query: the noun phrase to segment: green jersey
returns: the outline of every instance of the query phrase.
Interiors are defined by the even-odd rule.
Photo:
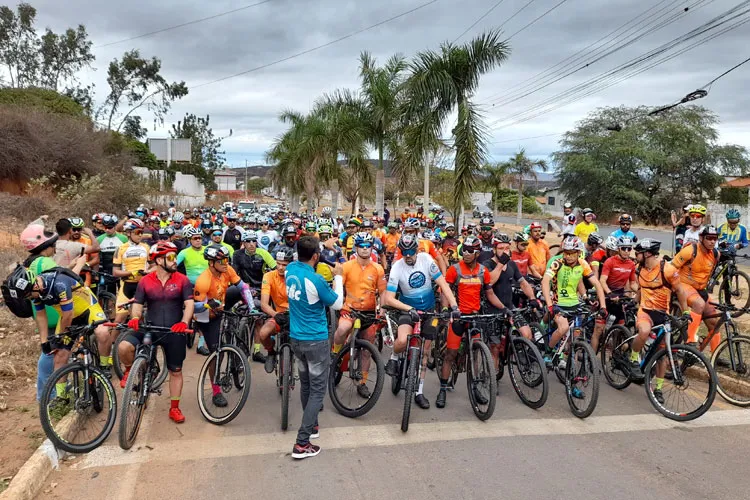
[[[574,307],[579,304],[578,291],[578,286],[581,280],[594,275],[590,266],[583,258],[579,258],[577,263],[572,267],[567,265],[561,257],[549,260],[551,261],[544,275],[552,278],[551,285],[551,290],[553,294],[553,300],[557,305],[565,307]]]
[[[182,266],[191,284],[194,284],[200,274],[208,268],[208,264],[203,255],[205,247],[201,247],[199,250],[191,246],[188,247],[179,252],[176,260],[178,267]]]

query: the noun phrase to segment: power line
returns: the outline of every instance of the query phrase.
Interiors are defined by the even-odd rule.
[[[506,24],[524,10],[532,3],[536,0],[530,0],[514,13],[499,26],[499,28],[500,28]]]
[[[330,46],[347,39],[380,26],[397,19],[408,15],[430,5],[435,3],[440,0],[431,0],[402,13],[348,34],[320,45],[311,48],[277,60],[247,70],[214,80],[190,87],[194,89],[207,86],[270,67]]]
[[[562,133],[554,133],[550,134],[547,134],[535,136],[512,139],[507,140],[495,141],[487,143],[488,145],[508,143],[515,142],[519,142],[534,139],[550,137],[556,136],[563,135]]]
[[[549,9],[544,13],[536,18],[526,25],[509,36],[507,40],[510,40],[518,34],[528,28],[547,15],[556,9],[568,0],[561,0],[559,3]]]
[[[743,65],[750,61],[750,58],[748,58],[731,68],[712,80],[698,90],[708,88],[714,83],[721,78],[726,75]]]
[[[454,39],[452,43],[456,44],[455,43],[473,28],[499,6],[505,0],[500,0],[494,4],[491,8],[482,15],[471,25],[467,28],[458,36]]]
[[[197,24],[205,21],[214,19],[262,5],[273,1],[275,0],[263,0],[258,2],[213,15],[172,26],[149,32],[139,35],[100,45],[93,46],[96,48],[102,48],[142,38],[169,31],[191,25]]]

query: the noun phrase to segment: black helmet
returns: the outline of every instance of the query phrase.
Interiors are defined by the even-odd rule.
[[[489,217],[484,217],[480,219],[479,223],[480,227],[485,226],[494,226],[494,221]]]
[[[647,252],[651,253],[653,255],[658,255],[660,251],[661,242],[660,241],[648,238],[645,238],[637,243],[634,248],[636,253]]]
[[[587,242],[589,246],[598,246],[604,241],[602,237],[598,233],[594,232],[588,236]]]
[[[18,292],[24,297],[32,291],[36,277],[32,272],[28,270],[23,266],[19,264],[7,278],[7,284],[12,295]]]
[[[276,253],[275,251],[274,257],[276,261],[291,262],[294,260],[294,249],[285,246],[280,248]]]
[[[497,233],[495,237],[493,239],[493,244],[496,245],[500,243],[506,243],[510,244],[511,240],[509,236],[507,234],[503,233]]]
[[[398,242],[398,247],[402,252],[413,250],[417,250],[419,245],[417,238],[413,234],[409,233],[403,233]]]
[[[217,244],[213,244],[206,247],[203,254],[205,259],[210,262],[229,258],[229,251],[222,245]]]
[[[700,236],[706,236],[711,235],[718,236],[718,232],[717,228],[713,225],[708,225],[704,226],[700,233]]]
[[[283,228],[282,232],[282,236],[286,237],[287,236],[296,236],[297,232],[296,229],[293,224],[288,224]]]

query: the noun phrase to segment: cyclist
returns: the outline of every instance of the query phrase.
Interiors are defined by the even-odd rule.
[[[479,238],[481,245],[481,249],[479,257],[479,263],[484,263],[489,260],[494,256],[494,235],[493,237],[494,222],[491,218],[487,217],[480,218],[479,229]]]
[[[143,341],[144,334],[139,331],[140,321],[143,311],[144,305],[148,305],[148,317],[150,325],[170,328],[172,333],[160,337],[157,343],[163,346],[165,351],[167,368],[170,374],[169,383],[170,403],[169,418],[178,424],[184,422],[185,418],[179,407],[183,384],[182,367],[186,354],[186,339],[184,335],[194,312],[193,286],[184,274],[177,272],[176,256],[177,248],[172,242],[160,241],[149,249],[149,260],[154,264],[155,270],[139,281],[135,295],[135,299],[130,311],[130,319],[127,324],[131,331],[118,346],[119,359],[126,368],[119,385],[124,388],[134,359],[136,347]]]
[[[231,245],[227,243],[222,240],[223,236],[223,232],[220,226],[214,225],[211,235],[211,244],[215,244],[220,245],[226,248],[229,254],[231,259],[234,253],[234,249]]]
[[[594,232],[589,235],[585,245],[585,258],[595,272],[598,277],[602,266],[607,257],[606,250],[600,247],[604,240],[598,233]]]
[[[281,328],[289,325],[287,293],[285,279],[286,266],[294,260],[294,253],[288,249],[286,250],[275,253],[276,268],[264,274],[261,291],[261,310],[269,316],[258,332],[258,340],[266,349],[268,353],[264,368],[267,373],[272,373],[275,366],[275,358],[274,343],[271,339],[272,335],[279,332]]]
[[[487,267],[491,272],[491,281],[495,295],[503,304],[509,305],[514,304],[513,295],[513,285],[517,285],[526,298],[530,306],[542,310],[541,302],[535,296],[535,291],[525,278],[511,256],[510,239],[506,234],[500,233],[495,240],[495,256],[488,262]],[[516,321],[519,332],[525,337],[532,341],[531,328]]]
[[[355,237],[354,244],[356,259],[348,261],[342,265],[342,281],[345,293],[345,300],[334,337],[333,352],[338,353],[352,330],[354,319],[351,314],[352,310],[367,313],[372,319],[362,320],[361,330],[363,339],[372,342],[377,332],[374,323],[378,296],[382,297],[386,288],[386,282],[383,267],[372,260],[371,255],[374,239],[370,234],[360,233]],[[369,356],[362,363],[362,379],[357,389],[358,394],[365,399],[370,397],[369,389],[366,384],[370,362]]]
[[[326,224],[319,227],[319,235],[321,247],[319,261],[316,267],[316,272],[322,276],[329,284],[333,282],[333,274],[332,270],[337,263],[343,264],[346,260],[343,255],[343,251],[338,245],[338,240],[333,236],[331,226]]]
[[[340,246],[345,252],[345,257],[348,259],[353,253],[353,243],[355,235],[358,233],[361,221],[355,217],[351,217],[347,222],[346,229],[340,236]]]
[[[511,259],[516,265],[521,275],[525,277],[529,275],[530,269],[529,270],[530,255],[528,251],[529,240],[529,236],[524,233],[520,232],[515,234],[513,240],[516,245],[516,249],[511,251]],[[534,276],[532,272],[532,276],[541,280],[541,274]]]
[[[672,264],[680,273],[680,280],[685,290],[687,306],[692,320],[687,330],[687,343],[691,345],[697,345],[697,335],[701,320],[705,322],[710,336],[713,332],[718,321],[717,317],[703,319],[704,316],[715,316],[716,312],[709,300],[709,293],[706,289],[709,280],[719,260],[719,254],[716,248],[718,237],[718,230],[713,225],[706,225],[701,229],[698,243],[688,243],[686,232],[686,242],[681,251],[675,255]],[[711,351],[713,352],[721,341],[721,335],[714,335],[711,339]],[[683,309],[683,314],[687,313],[687,309]]]
[[[295,227],[292,223],[287,223],[289,224],[285,224],[282,230],[282,241],[278,244],[273,247],[272,250],[274,253],[280,251],[284,251],[287,249],[291,249],[296,255],[297,249],[297,243],[298,239],[297,235],[297,231]]]
[[[612,232],[611,235],[616,238],[624,237],[628,237],[635,244],[638,240],[638,239],[631,229],[632,223],[632,217],[628,214],[620,214],[618,221],[620,228]]]
[[[102,218],[102,224],[106,232],[99,236],[97,240],[100,246],[100,270],[112,275],[113,260],[118,248],[123,244],[128,242],[128,238],[124,235],[117,232],[116,227],[119,221],[115,215],[109,214],[105,214]]]
[[[269,228],[270,224],[269,219],[264,216],[259,218],[260,225],[260,229],[257,233],[258,239],[258,247],[268,251],[272,251],[271,247],[278,239],[278,234],[276,231]]]
[[[674,210],[671,211],[671,220],[675,235],[675,253],[680,251],[683,245],[684,235],[689,225],[689,211],[691,204],[683,205],[681,214],[679,218]]]
[[[462,242],[456,237],[456,226],[452,223],[450,223],[445,226],[445,236],[440,245],[441,252],[449,265],[453,265],[459,261],[458,254],[458,249]]]
[[[195,309],[195,320],[204,337],[209,353],[214,352],[219,348],[221,318],[214,313],[223,308],[228,288],[234,285],[239,286],[243,302],[252,310],[254,306],[249,286],[241,280],[235,271],[229,264],[229,253],[225,246],[217,244],[211,244],[204,249],[204,257],[209,267],[199,276],[195,283],[194,289]],[[228,404],[218,385],[212,384],[213,394],[212,403],[218,407],[224,407]],[[213,364],[210,369],[213,380],[214,374]]]
[[[747,234],[747,230],[745,226],[739,223],[740,219],[740,214],[738,210],[734,209],[729,209],[726,213],[726,223],[722,224],[718,229],[719,233],[719,240],[721,245],[723,241],[726,245],[731,245],[736,249],[746,248],[749,244]]]
[[[639,364],[639,354],[648,339],[653,325],[660,325],[666,323],[666,313],[670,310],[671,294],[675,293],[683,310],[687,310],[685,286],[681,283],[680,272],[670,263],[660,259],[660,241],[645,238],[635,245],[635,252],[638,265],[636,273],[640,299],[636,322],[637,337],[633,340],[630,357],[630,376],[636,380],[641,380],[644,376]],[[666,363],[661,363],[656,367],[655,388],[653,393],[657,402],[664,403],[662,389],[666,372]]]
[[[205,246],[211,245],[212,241],[211,237],[213,229],[213,224],[210,218],[205,218],[201,220],[199,228],[200,228],[202,239],[202,245]]]
[[[390,265],[394,257],[397,247],[398,241],[401,236],[399,232],[400,226],[398,222],[393,221],[388,224],[388,231],[385,235],[383,241],[385,248],[386,258]]]
[[[590,234],[594,232],[598,232],[599,229],[597,224],[593,222],[596,217],[592,209],[588,208],[582,209],[583,220],[575,226],[574,234],[582,241],[587,241]]]
[[[451,289],[434,260],[425,252],[419,252],[419,242],[414,234],[404,233],[399,241],[398,247],[404,258],[394,262],[382,301],[383,305],[395,308],[405,312],[399,317],[398,337],[394,344],[392,355],[386,366],[386,373],[392,376],[398,376],[397,355],[407,349],[407,337],[413,333],[414,324],[421,321],[421,335],[425,340],[424,353],[430,352],[431,341],[435,339],[438,318],[420,318],[418,311],[432,312],[435,307],[435,295],[433,291],[433,283],[437,284],[441,291],[445,300],[452,310],[451,315],[455,318],[460,317],[460,312]],[[423,409],[429,409],[429,402],[423,394],[424,379],[428,355],[424,355],[421,378],[415,401]],[[395,298],[398,291],[400,298]]]
[[[104,227],[102,223],[102,219],[105,214],[103,213],[95,213],[92,217],[92,232],[96,238],[105,233]]]
[[[481,299],[483,294],[489,303],[502,313],[507,310],[504,305],[495,294],[491,284],[490,271],[483,264],[479,263],[479,256],[482,250],[482,243],[478,238],[471,236],[463,244],[461,261],[449,267],[446,273],[445,280],[453,288],[458,304],[459,314],[475,314],[481,311]],[[457,319],[449,324],[446,342],[446,349],[439,377],[440,383],[440,390],[435,403],[437,408],[443,408],[446,403],[448,385],[451,369],[457,355],[465,329],[469,326],[467,322]],[[474,396],[479,404],[487,404],[486,398],[474,387]]]
[[[177,260],[178,270],[187,276],[189,281],[194,285],[199,276],[208,268],[208,263],[204,257],[204,252],[205,248],[201,231],[191,226],[188,226],[182,231],[189,245],[177,254]],[[205,344],[205,340],[203,335],[199,329],[197,352],[207,357],[210,353]]]
[[[542,237],[542,225],[535,221],[530,224],[530,238],[528,241],[528,251],[530,256],[529,263],[529,274],[535,277],[541,277],[544,273],[551,256],[548,243]]]
[[[113,276],[122,279],[116,301],[117,311],[115,317],[115,322],[122,323],[126,320],[128,313],[127,309],[121,308],[134,297],[138,282],[148,270],[148,254],[150,249],[146,244],[141,242],[144,232],[144,223],[138,219],[130,219],[122,226],[129,241],[119,246],[113,260]]]
[[[574,312],[579,305],[578,286],[582,279],[588,279],[591,283],[595,287],[602,315],[606,317],[606,310],[604,306],[606,302],[603,289],[594,272],[586,261],[580,256],[580,241],[576,236],[563,240],[561,247],[563,253],[562,258],[554,260],[545,272],[542,282],[542,290],[545,302],[549,312],[550,321],[554,321],[557,327],[550,339],[549,346],[552,350],[569,330],[569,324],[567,318],[560,312]],[[574,390],[574,397],[582,398],[583,394],[578,390]]]
[[[694,205],[690,205],[688,212],[689,218],[689,224],[685,231],[682,242],[682,246],[683,248],[691,243],[698,243],[700,239],[700,235],[705,221],[707,210],[703,205],[696,204]]]
[[[242,245],[242,234],[243,232],[241,228],[237,227],[237,221],[239,217],[236,212],[231,211],[226,214],[226,221],[227,227],[223,235],[223,242],[231,246],[234,251],[239,250]]]
[[[92,230],[85,227],[85,223],[83,219],[76,217],[72,217],[68,219],[71,223],[70,241],[74,242],[78,242],[88,247],[93,246],[94,242],[99,246],[98,240]],[[100,260],[99,251],[88,254],[87,264],[91,269],[96,269]]]
[[[629,237],[621,236],[617,241],[618,253],[604,262],[601,272],[600,281],[606,295],[606,309],[614,318],[615,324],[623,324],[626,316],[619,300],[627,292],[635,292],[637,288],[635,264],[629,255],[633,246],[633,242]],[[601,334],[604,329],[604,323],[597,322],[591,340],[592,348],[597,351]]]
[[[572,205],[569,201],[563,204],[563,214],[561,228],[561,235],[567,232],[571,234],[575,234],[574,233],[576,222],[576,217],[573,211]]]
[[[438,253],[433,242],[428,239],[419,238],[417,233],[418,233],[420,226],[419,220],[415,218],[409,218],[404,225],[402,236],[405,234],[412,234],[417,242],[418,240],[418,251],[421,253],[428,253],[436,263],[441,272],[444,273],[447,267],[443,258]],[[394,256],[394,263],[402,258],[402,253],[399,245]]]

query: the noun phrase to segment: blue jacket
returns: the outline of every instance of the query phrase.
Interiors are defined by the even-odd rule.
[[[327,340],[329,335],[326,311],[326,306],[339,306],[343,299],[336,294],[322,277],[309,264],[296,261],[289,264],[286,269],[285,279],[289,304],[290,326],[290,337],[297,340],[308,341],[316,341]]]

